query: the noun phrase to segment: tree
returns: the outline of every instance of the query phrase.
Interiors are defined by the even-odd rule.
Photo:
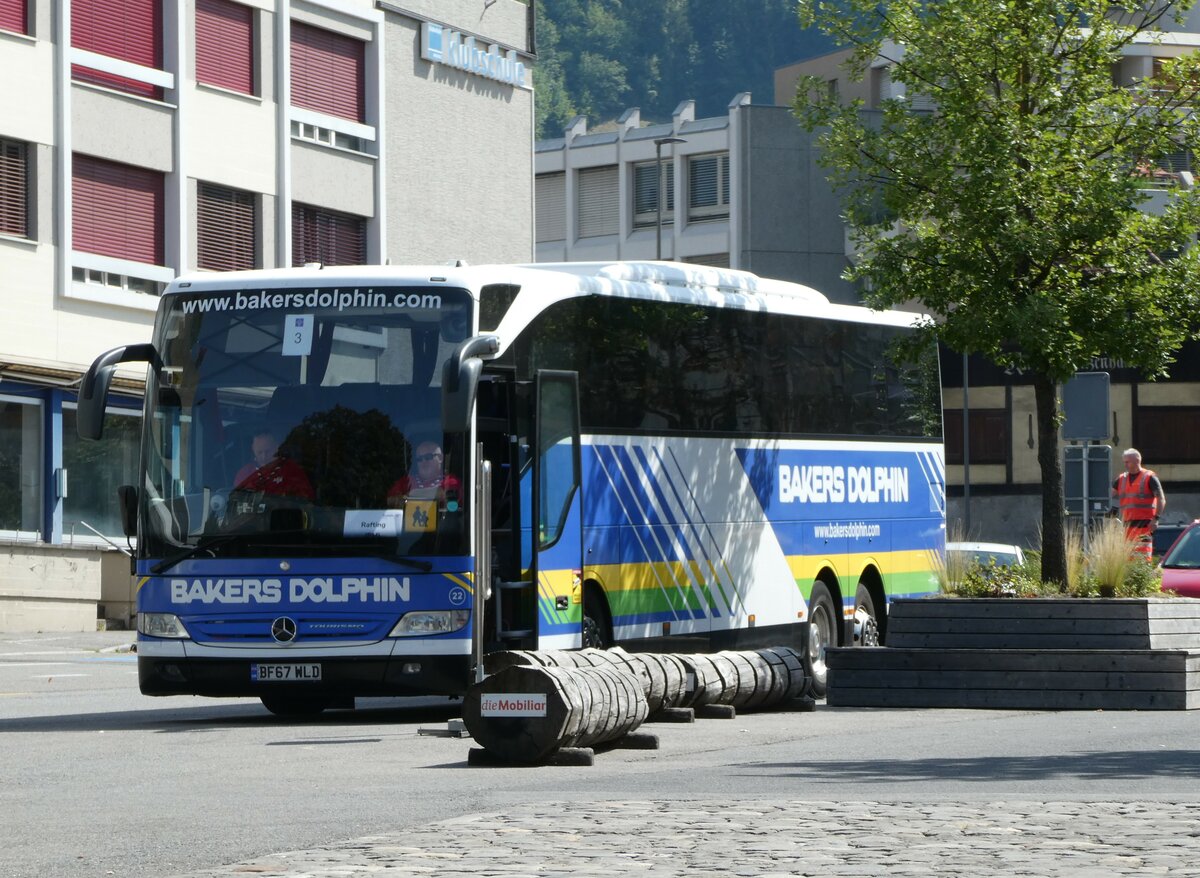
[[[1200,62],[1194,54],[1164,63],[1156,74],[1116,85],[1113,71],[1131,45],[1159,43],[1162,25],[1180,20],[1192,1],[1128,6],[1103,0],[940,0],[801,0],[801,24],[816,24],[851,52],[849,71],[861,78],[878,59],[891,65],[891,82],[933,109],[919,112],[904,95],[883,101],[880,113],[864,113],[860,105],[840,105],[823,81],[801,81],[795,107],[805,128],[824,131],[819,139],[831,181],[845,192],[845,216],[859,252],[847,276],[862,284],[868,304],[881,308],[915,301],[932,315],[925,328],[956,351],[983,354],[997,363],[1031,372],[1037,408],[1038,458],[1042,476],[1043,580],[1066,581],[1057,387],[1098,355],[1118,356],[1150,376],[1163,375],[1180,344],[1194,331],[1200,276],[1193,240],[1200,222],[1198,191],[1181,186],[1164,189],[1161,213],[1144,210],[1152,175],[1165,157],[1196,145]]]

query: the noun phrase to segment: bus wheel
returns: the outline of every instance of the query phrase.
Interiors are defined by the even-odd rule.
[[[608,615],[602,599],[596,592],[595,587],[586,587],[584,594],[582,633],[582,648],[607,649],[611,644],[611,637],[608,625]]]
[[[329,699],[322,697],[272,694],[260,696],[264,707],[277,716],[291,718],[314,717],[323,712],[329,705]]]
[[[860,582],[857,588],[855,605],[853,646],[871,647],[880,646],[880,641],[878,619],[873,599],[866,585]]]
[[[809,601],[808,646],[805,655],[805,663],[810,682],[810,691],[815,698],[822,698],[827,694],[827,668],[825,658],[826,648],[837,645],[837,623],[834,605],[828,587],[818,579],[813,585]]]

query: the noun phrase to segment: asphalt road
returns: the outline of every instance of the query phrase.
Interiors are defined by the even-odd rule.
[[[591,768],[467,768],[469,740],[420,735],[418,728],[441,728],[458,713],[456,705],[436,699],[419,702],[373,700],[357,711],[331,712],[313,722],[281,722],[252,701],[148,698],[137,693],[135,657],[113,651],[130,637],[112,632],[93,635],[0,635],[0,738],[5,769],[0,794],[0,876],[169,876],[239,863],[276,852],[322,847],[369,835],[420,830],[433,822],[485,813],[523,812],[547,802],[775,802],[925,803],[1001,807],[1003,802],[1159,802],[1165,815],[1174,803],[1195,802],[1200,768],[1194,715],[1181,712],[1048,712],[819,709],[811,713],[780,713],[648,727],[661,737],[660,750],[604,752]]]

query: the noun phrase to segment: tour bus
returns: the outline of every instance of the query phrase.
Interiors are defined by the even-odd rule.
[[[121,518],[135,544],[139,683],[146,695],[253,696],[277,714],[313,713],[367,696],[462,693],[483,674],[481,657],[494,650],[622,646],[630,650],[698,652],[786,645],[803,651],[817,696],[825,691],[825,648],[886,638],[889,601],[936,591],[935,558],[945,547],[945,479],[936,355],[911,344],[918,315],[836,304],[812,289],[732,270],[661,262],[514,266],[324,267],[188,275],[171,283],[161,299],[151,341],[115,349],[96,359],[80,387],[78,422],[82,437],[99,439],[113,371],[147,362],[139,483],[118,490]]]

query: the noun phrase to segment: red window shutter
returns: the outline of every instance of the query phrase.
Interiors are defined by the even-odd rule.
[[[365,72],[365,45],[362,41],[292,20],[291,25],[291,103],[295,106],[360,122],[365,122],[364,78]]]
[[[254,94],[254,42],[253,11],[250,7],[227,0],[197,0],[195,23],[196,45],[196,80],[200,82],[218,86],[247,94]]]
[[[0,140],[0,234],[22,237],[28,237],[28,150],[26,144],[14,141]]]
[[[198,189],[197,233],[198,255],[198,267],[218,271],[250,269],[257,267],[256,238],[256,207],[254,194],[200,182]]]
[[[0,30],[5,30],[23,34],[28,33],[26,4],[28,0],[0,0]]]
[[[314,261],[327,265],[358,265],[366,263],[366,221],[362,218],[298,204],[294,204],[292,214],[292,241],[293,265],[298,266]]]
[[[71,42],[74,47],[152,68],[162,69],[162,0],[71,0]],[[90,82],[130,93],[161,99],[162,88],[73,64],[71,76],[76,80]]]
[[[163,265],[164,175],[159,172],[77,154],[73,157],[72,216],[73,249],[80,251],[155,265]]]

